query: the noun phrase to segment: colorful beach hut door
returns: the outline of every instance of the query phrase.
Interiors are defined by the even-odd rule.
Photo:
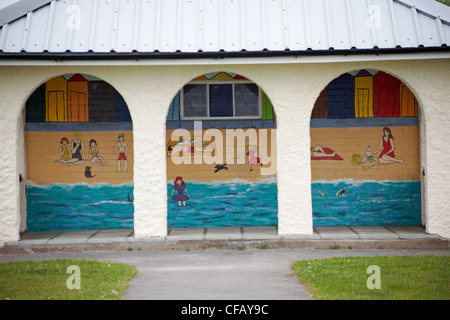
[[[111,85],[93,76],[78,74],[68,74],[49,80],[32,93],[26,104],[25,137],[27,174],[26,189],[27,211],[27,230],[32,231],[42,231],[133,228],[133,134],[131,118],[126,104],[121,96]]]
[[[417,100],[408,88],[398,79],[384,72],[373,70],[358,70],[340,76],[331,82],[322,92],[317,100],[311,115],[311,161],[313,222],[315,226],[356,225],[421,225],[421,188],[418,107]],[[353,112],[349,111],[349,106],[353,107]]]
[[[47,97],[48,95],[48,110],[47,115],[48,121],[67,121],[67,114],[66,109],[65,98],[66,92],[61,90],[59,91],[52,91],[48,92]]]
[[[88,98],[88,84],[87,80],[80,75],[76,74],[68,80],[68,92],[69,96],[68,103],[68,121],[75,122],[85,122],[89,121]]]
[[[61,76],[47,81],[46,86],[46,121],[51,122],[68,121],[67,112],[67,80]]]
[[[167,116],[166,129],[167,196],[168,228],[191,227],[232,227],[255,226],[274,226],[278,224],[277,216],[276,149],[276,138],[275,115],[269,98],[258,87],[243,76],[222,72],[216,72],[198,77],[181,89],[170,105]],[[183,162],[179,162],[180,157],[185,157]]]

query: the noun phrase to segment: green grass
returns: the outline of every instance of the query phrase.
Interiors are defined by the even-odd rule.
[[[120,299],[128,286],[129,282],[137,273],[136,267],[124,264],[103,262],[87,260],[49,260],[45,261],[32,261],[0,263],[0,299],[23,300],[111,300]],[[77,265],[80,269],[80,289],[68,289],[67,284],[68,278],[76,274],[71,273],[67,273],[67,268],[72,265]]]
[[[450,0],[436,0],[439,2],[444,4],[448,6],[450,6]]]
[[[311,260],[303,260],[295,261],[291,266],[301,282],[305,285],[314,299],[323,300],[450,300],[450,256],[416,255],[418,256],[388,256],[366,257],[352,257]],[[380,266],[380,289],[368,289],[367,280],[373,273],[367,273],[367,268],[372,265]]]

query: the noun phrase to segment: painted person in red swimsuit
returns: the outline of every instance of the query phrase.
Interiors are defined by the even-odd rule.
[[[261,159],[259,156],[259,155],[256,150],[256,146],[252,145],[250,146],[248,146],[247,152],[245,155],[249,156],[249,161],[248,163],[250,172],[253,171],[252,164],[260,166],[262,166]]]
[[[378,159],[379,164],[384,164],[399,163],[407,165],[405,161],[401,159],[396,159],[395,156],[394,149],[395,151],[394,138],[390,130],[388,127],[384,127],[383,130],[383,136],[380,140],[380,144],[376,150],[373,154],[376,154],[381,148],[382,150]]]
[[[117,160],[117,172],[121,172],[121,161],[122,161],[124,165],[124,170],[122,171],[128,171],[128,166],[127,155],[128,147],[127,143],[124,142],[124,135],[122,132],[118,137],[118,141],[115,145],[113,151],[114,156],[116,153],[116,148],[119,152],[119,156]]]

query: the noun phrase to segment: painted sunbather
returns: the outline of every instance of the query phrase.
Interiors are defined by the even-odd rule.
[[[77,131],[77,132],[74,133],[74,141],[73,139],[70,146],[71,148],[71,158],[63,161],[61,164],[70,166],[75,165],[80,165],[84,163],[87,160],[85,155],[84,144],[81,140],[81,133]]]
[[[57,162],[61,162],[61,163],[67,160],[71,159],[71,151],[69,146],[69,142],[67,138],[65,137],[63,137],[60,142],[59,152],[59,156],[62,158],[59,160],[55,160],[55,164]]]
[[[92,164],[93,163],[99,163],[103,166],[108,164],[100,155],[96,140],[92,139],[90,141],[89,158]]]
[[[332,153],[326,153],[324,149],[321,145],[316,145],[310,149],[311,155],[311,157],[334,157],[336,154],[337,153],[333,151]]]
[[[380,143],[376,151],[372,154],[376,154],[381,148],[382,150],[378,159],[379,163],[384,165],[394,163],[400,163],[406,165],[406,163],[403,159],[399,159],[395,158],[394,149],[395,151],[394,138],[390,130],[388,127],[384,127],[383,130],[383,135],[381,139],[380,138]]]

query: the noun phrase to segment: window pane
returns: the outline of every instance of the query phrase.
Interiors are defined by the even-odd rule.
[[[233,116],[233,107],[232,84],[210,84],[209,89],[210,117],[216,117]]]
[[[183,87],[183,104],[184,112],[183,110],[184,117],[198,117],[202,116],[203,117],[207,116],[207,104],[206,85],[202,84],[191,85],[190,84]]]
[[[259,116],[259,92],[257,84],[235,84],[235,116]]]

